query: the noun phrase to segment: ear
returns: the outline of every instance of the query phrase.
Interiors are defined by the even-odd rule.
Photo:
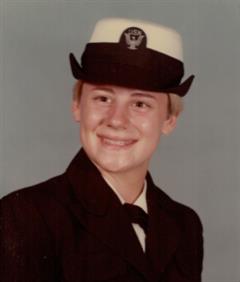
[[[165,135],[167,135],[171,133],[176,126],[177,120],[178,117],[175,115],[170,115],[167,120],[164,121],[162,129],[162,133]]]
[[[78,100],[73,98],[72,103],[71,109],[73,116],[73,117],[76,122],[80,122],[80,101],[76,101]]]

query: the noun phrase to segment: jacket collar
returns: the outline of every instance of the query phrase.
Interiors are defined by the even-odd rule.
[[[149,189],[147,191],[147,200],[149,219],[149,226],[148,233],[146,241],[146,251],[148,258],[148,260],[151,264],[156,274],[158,279],[164,271],[171,258],[172,258],[177,248],[179,242],[180,236],[180,231],[177,220],[176,211],[176,205],[165,193],[155,186],[149,173],[148,173],[147,177],[147,181]]]
[[[82,148],[67,169],[66,174],[72,188],[74,199],[69,206],[72,212],[84,226],[110,248],[121,256],[134,266],[139,272],[143,274],[148,281],[157,281],[160,277],[175,250],[177,246],[179,235],[179,230],[174,218],[169,211],[171,208],[171,201],[160,189],[155,186],[149,173],[147,176],[147,201],[149,217],[149,229],[147,239],[147,257],[143,252],[139,242],[129,221],[122,209],[122,205],[118,197],[105,181],[96,167],[89,159]],[[150,261],[151,266],[147,265]]]
[[[112,201],[120,205],[120,202],[115,194],[105,181],[98,170],[95,165],[91,162],[83,149],[82,148],[72,161],[67,169],[66,173],[71,184],[75,198],[86,210],[88,212],[97,216],[103,216],[106,214],[109,207],[109,203]]]

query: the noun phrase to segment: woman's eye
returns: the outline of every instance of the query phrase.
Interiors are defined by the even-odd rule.
[[[107,102],[108,100],[108,98],[103,96],[98,98],[100,99],[99,100],[102,102]]]
[[[138,108],[149,108],[150,107],[147,103],[140,101],[136,101],[138,102],[135,102],[134,106]]]
[[[94,100],[104,103],[110,103],[110,98],[105,96],[98,96],[94,98]]]

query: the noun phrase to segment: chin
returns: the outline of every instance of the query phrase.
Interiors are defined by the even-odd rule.
[[[134,152],[130,150],[117,150],[102,148],[101,146],[85,146],[85,150],[87,154],[91,160],[97,167],[100,171],[104,172],[113,173],[122,173],[126,172],[137,171],[141,172],[148,167],[148,160],[142,156],[142,158],[139,158],[139,155],[141,155],[141,149]],[[94,147],[94,151],[93,148]]]
[[[95,163],[96,163],[100,170],[103,170],[107,172],[112,172],[114,173],[121,172],[129,170],[129,162],[126,162],[115,158],[113,159],[108,159],[100,158],[102,159],[97,159]]]
[[[142,162],[129,158],[124,158],[118,157],[120,158],[115,157],[107,158],[106,157],[99,158],[95,160],[95,163],[100,171],[102,171],[110,173],[127,173],[132,172],[136,173],[141,173],[146,170],[147,170],[148,165],[146,164],[149,162]]]

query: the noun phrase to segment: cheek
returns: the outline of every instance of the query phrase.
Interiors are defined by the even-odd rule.
[[[92,111],[88,109],[83,109],[81,113],[81,120],[80,125],[86,129],[91,130],[95,129],[101,122],[101,120],[102,118],[100,114],[95,111]]]
[[[159,138],[161,134],[161,130],[163,126],[163,121],[160,119],[156,117],[145,120],[142,120],[142,122],[140,122],[140,127],[142,132],[145,136],[154,139],[152,140],[159,139]]]

